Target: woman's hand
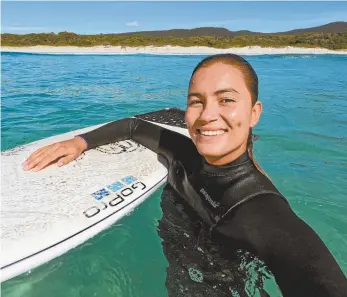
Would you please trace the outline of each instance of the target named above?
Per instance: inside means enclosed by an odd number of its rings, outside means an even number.
[[[83,138],[79,137],[75,137],[65,141],[55,143],[41,148],[32,153],[26,161],[22,164],[24,171],[28,171],[34,169],[31,171],[38,171],[44,168],[49,165],[56,163],[59,167],[67,164],[81,155],[83,151],[87,149],[87,144]]]

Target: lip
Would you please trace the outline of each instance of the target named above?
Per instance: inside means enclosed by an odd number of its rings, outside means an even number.
[[[228,130],[229,129],[221,128],[206,128],[208,129],[204,128],[197,128],[195,129],[200,135],[199,131],[202,131],[200,130],[205,131],[211,132],[218,131],[222,131],[220,130],[227,132]]]
[[[195,135],[200,141],[207,141],[209,142],[214,139],[218,139],[225,136],[228,130],[226,129],[197,129],[196,128]],[[224,131],[222,132],[216,132],[218,131]],[[202,134],[201,130],[204,132]]]

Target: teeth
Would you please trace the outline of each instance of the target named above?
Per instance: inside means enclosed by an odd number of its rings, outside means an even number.
[[[212,136],[224,134],[225,132],[224,130],[208,131],[199,130],[200,134],[208,136]]]

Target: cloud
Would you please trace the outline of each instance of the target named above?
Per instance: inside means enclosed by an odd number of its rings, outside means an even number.
[[[126,26],[131,26],[135,27],[139,26],[139,25],[138,21],[132,21],[134,22],[130,22],[126,23]]]

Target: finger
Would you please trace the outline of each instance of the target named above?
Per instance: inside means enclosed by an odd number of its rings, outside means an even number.
[[[46,148],[47,149],[43,150],[35,155],[33,155],[29,158],[27,160],[23,165],[24,166],[24,170],[28,170],[30,169],[38,163],[43,157],[44,156],[48,153],[52,151],[52,149]]]
[[[58,147],[60,148],[56,148],[53,150],[46,151],[44,152],[36,159],[30,164],[30,167],[33,168],[33,171],[37,171],[40,170],[45,167],[50,163],[54,163],[54,162],[67,154],[65,149],[63,148],[65,147]]]
[[[53,154],[57,149],[57,147],[53,146],[49,147],[47,147],[39,153],[34,156],[30,157],[30,159],[28,159],[24,167],[24,170],[29,170],[36,166],[44,157],[50,154]]]
[[[60,167],[66,165],[75,159],[75,156],[73,155],[69,155],[67,156],[62,158],[58,161],[57,166]]]
[[[53,152],[58,148],[60,147],[60,143],[56,143],[46,146],[43,147],[37,150],[29,156],[29,157],[22,165],[24,170],[28,170],[32,168],[34,163],[36,163],[38,159],[40,159],[41,158],[43,154],[45,154]]]
[[[49,148],[46,146],[47,147],[43,147],[37,150],[28,157],[22,164],[23,168],[25,167],[31,162],[39,155],[45,150]]]

